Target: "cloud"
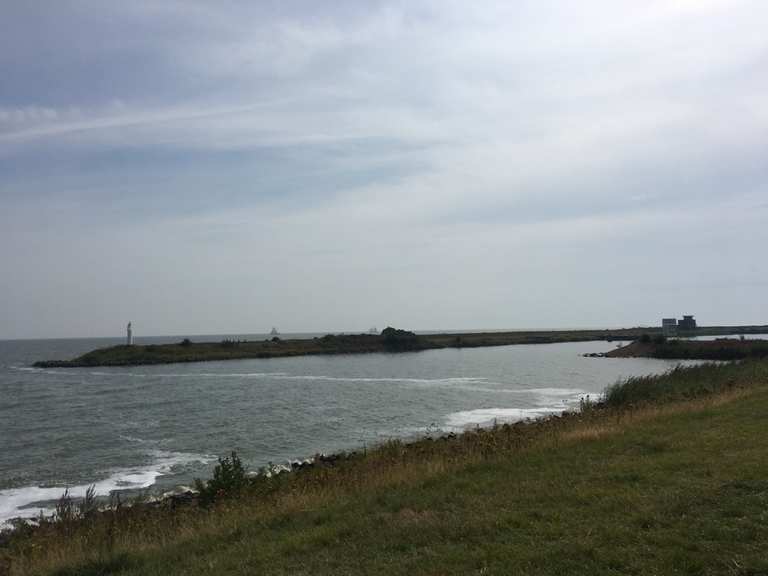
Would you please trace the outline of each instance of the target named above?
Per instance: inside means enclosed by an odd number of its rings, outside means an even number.
[[[628,323],[654,318],[666,295],[651,291],[648,300],[607,289],[619,277],[622,292],[647,277],[662,277],[669,301],[686,301],[670,242],[692,267],[709,268],[690,237],[723,257],[724,271],[754,287],[767,278],[752,269],[738,246],[759,244],[757,199],[765,193],[768,120],[764,103],[768,46],[762,25],[768,10],[762,2],[583,2],[390,2],[315,4],[160,2],[103,3],[83,0],[43,6],[32,2],[12,6],[0,28],[0,128],[0,208],[4,214],[2,263],[15,277],[0,315],[11,333],[61,333],[74,314],[53,311],[27,330],[29,293],[46,302],[55,291],[79,302],[82,276],[89,280],[89,301],[100,302],[105,316],[118,294],[124,310],[152,308],[158,332],[191,330],[183,310],[211,306],[205,325],[228,331],[266,315],[271,323],[317,329],[400,322],[412,326],[491,326]],[[255,284],[264,304],[241,322],[237,312]],[[126,279],[113,260],[147,281],[135,295],[113,278]],[[700,309],[718,313],[713,289],[700,295]],[[79,332],[108,330],[101,320],[84,319]],[[717,226],[719,214],[740,231],[729,239]],[[233,292],[226,305],[216,296],[219,279]],[[743,319],[757,309],[739,304]],[[397,293],[403,285],[417,286],[406,295]]]

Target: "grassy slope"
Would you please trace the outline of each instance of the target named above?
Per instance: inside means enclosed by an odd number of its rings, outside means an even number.
[[[343,469],[312,473],[306,481],[289,483],[278,498],[266,504],[242,498],[225,504],[209,517],[189,516],[170,532],[159,531],[155,541],[145,539],[112,554],[95,554],[92,563],[76,562],[57,574],[755,574],[768,574],[768,443],[765,438],[768,410],[768,366],[764,363],[716,368],[711,374],[722,386],[691,387],[692,376],[708,379],[708,369],[669,376],[676,382],[683,376],[680,398],[711,389],[726,390],[689,401],[641,406],[645,386],[625,395],[636,408],[599,412],[552,426],[541,424],[528,440],[509,440],[515,428],[498,429],[444,444],[424,442],[408,447],[394,443]],[[82,536],[49,542],[51,567],[67,563],[54,560],[56,546],[72,561]]]

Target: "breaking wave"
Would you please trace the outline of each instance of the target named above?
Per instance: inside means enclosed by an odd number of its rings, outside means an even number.
[[[214,456],[177,452],[169,452],[157,451],[152,453],[155,459],[151,465],[132,467],[116,470],[107,478],[86,484],[71,486],[56,486],[50,487],[30,486],[0,490],[0,526],[13,518],[30,518],[38,516],[42,512],[45,516],[52,513],[56,502],[67,488],[72,498],[83,498],[89,486],[94,486],[96,496],[106,496],[115,491],[147,488],[153,485],[158,478],[174,471],[177,467],[195,463],[203,464],[213,460]]]
[[[445,429],[452,430],[462,430],[472,426],[485,426],[497,423],[513,422],[542,417],[560,412],[578,405],[582,399],[590,398],[598,400],[601,395],[588,392],[582,389],[574,388],[544,388],[509,390],[511,392],[527,393],[533,395],[535,406],[531,407],[503,407],[485,408],[454,412],[445,417]]]
[[[456,429],[461,430],[471,426],[480,426],[491,425],[496,422],[512,422],[545,416],[554,413],[561,412],[563,408],[543,407],[536,408],[489,408],[455,412],[448,415],[445,420],[445,427],[449,429]]]

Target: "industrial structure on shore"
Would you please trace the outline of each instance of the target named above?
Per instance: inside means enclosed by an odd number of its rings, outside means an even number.
[[[684,315],[682,319],[678,320],[675,318],[666,318],[662,319],[662,328],[664,336],[675,336],[682,332],[689,332],[694,331],[697,327],[696,321],[693,315]]]

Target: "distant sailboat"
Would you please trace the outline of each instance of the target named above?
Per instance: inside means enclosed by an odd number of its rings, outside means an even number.
[[[270,335],[275,336],[279,335],[279,333],[276,327],[272,327],[270,334]]]

